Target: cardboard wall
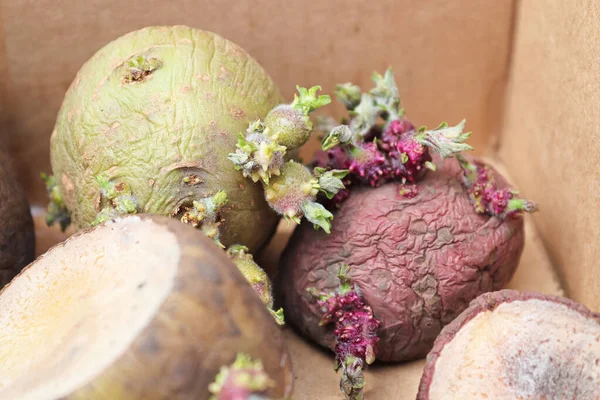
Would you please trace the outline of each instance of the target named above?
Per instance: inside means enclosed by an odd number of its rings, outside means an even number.
[[[417,124],[437,125],[442,119],[454,124],[466,116],[469,129],[474,131],[472,143],[481,153],[498,132],[509,50],[513,0],[486,2],[477,0],[416,2],[409,0],[344,0],[289,2],[277,0],[259,0],[230,2],[195,0],[125,2],[116,0],[0,0],[0,98],[2,102],[0,136],[21,168],[21,176],[31,197],[45,203],[45,194],[39,179],[39,171],[48,171],[48,141],[63,94],[83,62],[105,43],[131,30],[154,24],[184,24],[217,32],[244,47],[262,64],[280,86],[287,99],[292,97],[296,84],[307,85],[320,84],[330,93],[335,84],[349,80],[368,86],[372,70],[382,71],[389,65],[393,66],[408,113]],[[330,109],[338,113],[342,110],[339,105]]]
[[[593,0],[570,2],[559,0],[521,1],[517,14],[517,26],[508,93],[508,104],[501,153],[503,160],[510,165],[511,174],[524,194],[540,203],[541,212],[535,215],[535,221],[549,253],[558,268],[569,296],[596,310],[600,310],[600,204],[600,44],[600,2]]]

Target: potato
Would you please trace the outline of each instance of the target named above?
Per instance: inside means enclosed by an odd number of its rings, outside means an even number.
[[[444,329],[436,341],[433,350],[428,354],[417,400],[510,399],[567,399],[590,400],[600,398],[600,314],[591,312],[587,307],[569,299],[532,292],[520,292],[512,290],[502,290],[497,292],[483,294],[473,301],[468,309]]]
[[[123,35],[102,47],[81,67],[66,93],[57,117],[50,144],[52,171],[59,192],[75,229],[84,229],[114,214],[139,213],[166,215],[181,218],[187,210],[194,210],[194,201],[203,202],[222,191],[228,201],[217,215],[221,221],[218,236],[224,245],[243,244],[253,253],[266,243],[275,230],[278,218],[265,201],[262,187],[244,178],[228,158],[229,153],[235,152],[238,135],[247,130],[250,122],[263,117],[283,100],[278,88],[263,68],[244,49],[215,33],[183,26],[150,26]]]
[[[4,286],[25,266],[33,260],[35,255],[35,241],[33,221],[28,202],[22,189],[16,179],[15,173],[6,154],[0,151],[0,287]]]
[[[290,395],[292,388],[291,361],[281,332],[249,284],[223,251],[199,231],[168,217],[140,215],[124,217],[81,232],[52,248],[22,271],[0,294],[0,398],[25,400],[42,399],[108,399],[112,400],[205,399],[210,398],[209,387],[223,366],[230,365],[240,353],[263,363],[266,373],[274,383],[268,395],[277,398]]]
[[[345,264],[350,266],[350,277],[380,323],[377,359],[381,361],[404,361],[422,358],[428,353],[441,329],[467,307],[470,301],[482,293],[502,288],[514,274],[524,247],[524,227],[522,214],[504,219],[476,213],[461,182],[461,169],[454,158],[436,162],[439,170],[428,175],[417,184],[418,194],[413,198],[405,198],[399,192],[401,183],[389,183],[376,188],[353,186],[349,196],[334,213],[335,218],[331,235],[325,235],[304,223],[295,230],[281,258],[279,274],[279,288],[287,321],[298,328],[303,334],[323,346],[334,349],[336,341],[332,326],[320,326],[321,314],[306,290],[310,287],[327,292],[339,286],[338,269]],[[506,182],[497,174],[498,187],[507,186]]]

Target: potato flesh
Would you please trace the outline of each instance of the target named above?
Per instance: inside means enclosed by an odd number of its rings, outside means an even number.
[[[66,245],[50,252],[13,281],[0,296],[0,398],[26,400],[59,398],[82,386],[100,373],[124,353],[142,329],[149,323],[160,306],[172,291],[180,258],[180,250],[175,235],[163,227],[150,221],[133,217],[69,241]]]
[[[482,312],[465,324],[451,341],[445,345],[435,365],[435,370],[429,391],[429,399],[474,399],[478,398],[501,399],[595,399],[600,398],[600,324],[563,304],[535,299],[503,303],[493,311]]]

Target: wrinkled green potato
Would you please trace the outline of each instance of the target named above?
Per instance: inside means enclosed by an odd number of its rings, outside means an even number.
[[[124,35],[102,48],[81,68],[66,94],[51,139],[51,165],[58,191],[76,229],[85,228],[122,213],[142,213],[158,214],[182,218],[188,212],[197,215],[194,205],[217,194],[220,189],[227,194],[227,202],[220,210],[213,234],[225,246],[240,243],[255,251],[268,240],[275,228],[278,218],[265,201],[262,187],[245,178],[228,159],[228,154],[235,151],[239,133],[247,129],[251,121],[265,117],[272,108],[283,101],[278,89],[262,67],[240,47],[213,33],[182,26],[150,27]]]

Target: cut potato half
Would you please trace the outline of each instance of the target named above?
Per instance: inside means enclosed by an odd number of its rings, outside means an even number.
[[[51,249],[27,267],[0,292],[0,399],[39,400],[63,399],[206,399],[210,397],[208,387],[223,366],[232,363],[241,351],[262,361],[268,376],[277,383],[269,395],[279,398],[290,394],[292,381],[291,365],[282,334],[254,291],[224,252],[200,232],[173,219],[156,216],[128,216],[75,235]]]
[[[503,290],[496,292],[484,294],[473,301],[468,309],[442,331],[428,357],[417,399],[423,400],[508,399],[564,399],[593,400],[600,399],[600,316],[580,304],[565,298],[534,293],[525,293],[512,290]]]

